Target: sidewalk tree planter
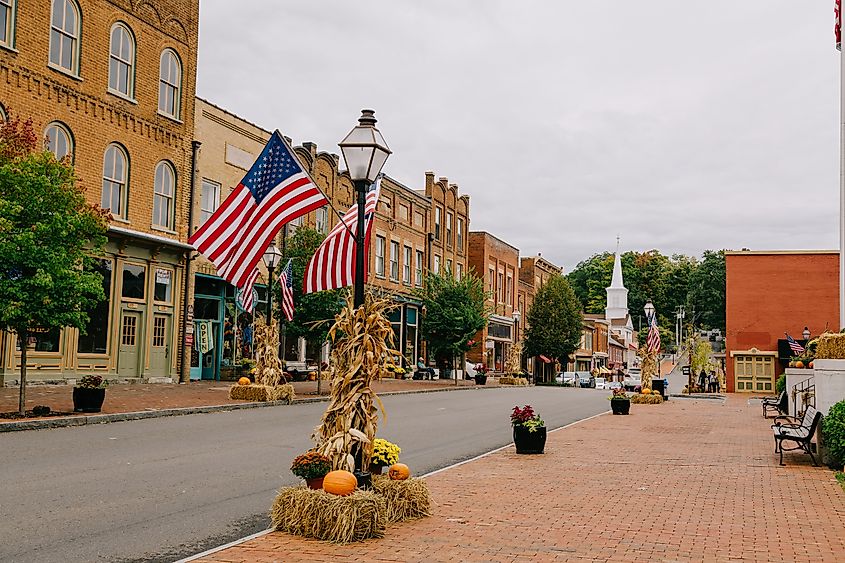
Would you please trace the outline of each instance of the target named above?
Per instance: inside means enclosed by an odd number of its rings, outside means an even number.
[[[475,374],[474,378],[476,385],[486,385],[487,379],[487,375],[483,374]]]
[[[543,454],[546,440],[546,428],[542,419],[535,413],[530,405],[526,405],[521,409],[517,406],[514,407],[511,416],[511,420],[513,428],[513,437],[517,454]]]
[[[100,376],[88,375],[81,378],[79,382],[73,389],[73,398],[74,412],[95,413],[101,412],[101,408],[105,398],[105,393],[108,382]]]
[[[613,390],[613,394],[609,397],[611,405],[612,413],[615,415],[628,415],[629,413],[631,401],[624,389],[621,388]]]

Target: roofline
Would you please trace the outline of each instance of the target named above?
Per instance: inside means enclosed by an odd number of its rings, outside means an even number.
[[[195,96],[195,99],[205,103],[239,120],[264,132],[268,135],[272,135],[272,132],[267,130],[260,126],[222,107],[199,96]]]
[[[415,197],[432,205],[432,200],[426,196],[419,193],[418,190],[409,187],[393,177],[386,174],[382,174],[384,178],[390,181],[390,183],[413,195]]]
[[[503,240],[487,231],[480,230],[478,231],[469,231],[467,235],[476,234],[483,234],[498,241],[514,250],[518,253],[520,252],[518,248]]]
[[[723,252],[726,255],[802,255],[825,254],[839,254],[840,250],[743,250],[737,251],[731,250],[727,250]]]

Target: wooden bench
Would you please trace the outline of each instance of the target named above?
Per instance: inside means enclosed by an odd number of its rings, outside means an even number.
[[[810,455],[814,465],[819,466],[812,452],[812,441],[822,415],[815,407],[808,406],[805,411],[803,417],[799,420],[793,417],[780,416],[775,419],[775,423],[772,427],[774,435],[775,447],[775,452],[780,454],[780,465],[784,466],[783,459],[783,451],[801,450]],[[785,448],[783,442],[794,442],[796,446]],[[791,422],[781,422],[782,420]]]
[[[785,389],[777,398],[769,397],[765,397],[761,400],[764,418],[768,418],[769,411],[773,411],[775,415],[786,415],[788,410],[788,395]]]

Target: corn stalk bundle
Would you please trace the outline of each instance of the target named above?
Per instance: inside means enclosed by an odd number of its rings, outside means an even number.
[[[523,348],[523,344],[521,342],[511,345],[505,365],[505,373],[510,374],[517,374],[521,372],[521,359]]]
[[[274,529],[297,535],[343,544],[373,538],[383,538],[387,520],[386,502],[383,497],[373,492],[357,490],[349,496],[336,496],[321,490],[313,490],[300,486],[281,489],[272,506],[270,515]]]
[[[520,377],[503,376],[498,379],[499,385],[527,386],[528,382],[526,378]]]
[[[383,497],[386,502],[386,515],[388,524],[398,522],[430,516],[430,507],[431,503],[429,490],[425,481],[419,478],[411,478],[404,480],[392,480],[382,475],[374,476],[372,480],[373,491]]]
[[[284,373],[282,363],[278,355],[279,345],[279,335],[278,326],[273,319],[269,325],[260,317],[255,321],[255,355],[256,359],[255,376],[256,384],[274,387],[287,382]]]
[[[392,362],[392,356],[401,354],[392,348],[394,332],[385,314],[396,306],[391,297],[368,292],[363,306],[354,309],[351,295],[347,296],[346,306],[336,316],[334,324],[328,332],[333,344],[332,359],[334,374],[329,405],[312,437],[317,444],[317,451],[331,460],[333,469],[355,470],[355,452],[361,450],[361,467],[369,467],[378,421],[376,402],[384,415],[384,407],[371,388],[372,381],[380,378],[386,363]]]
[[[641,365],[641,388],[651,388],[651,382],[652,378],[657,376],[658,365],[657,362],[657,351],[641,350],[640,355],[642,360]]]
[[[845,359],[845,334],[841,333],[825,333],[819,337],[819,341],[816,351],[816,358],[821,359]]]

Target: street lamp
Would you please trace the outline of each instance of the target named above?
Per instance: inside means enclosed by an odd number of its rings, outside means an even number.
[[[387,158],[391,153],[381,133],[375,126],[374,110],[364,109],[357,125],[339,144],[351,179],[357,193],[358,217],[357,215],[354,292],[354,307],[360,307],[364,302],[364,220],[367,188],[375,182]]]
[[[811,333],[808,327],[806,326],[805,326],[802,333],[803,338],[805,341],[810,339]]]
[[[268,269],[268,287],[267,310],[267,324],[271,325],[272,305],[272,291],[274,271],[275,267],[280,261],[282,254],[280,250],[276,248],[274,241],[271,241],[263,256],[263,259]]]
[[[653,317],[655,312],[655,308],[651,300],[652,299],[648,299],[644,307],[644,311],[646,315],[648,324],[650,327],[653,322]]]

